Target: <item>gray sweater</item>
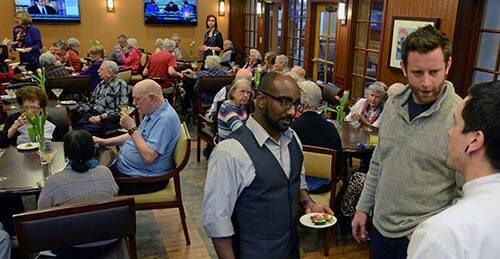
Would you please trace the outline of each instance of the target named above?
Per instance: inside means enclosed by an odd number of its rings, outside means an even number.
[[[443,95],[427,110],[410,121],[407,101],[411,94],[411,89],[408,85],[405,90],[387,101],[384,107],[379,128],[379,142],[374,152],[361,196],[357,205],[357,209],[368,214],[373,210],[373,223],[383,236],[391,238],[397,238],[410,234],[418,224],[448,207],[460,194],[460,189],[463,183],[463,177],[446,166],[448,141],[447,132],[453,125],[453,114],[462,99],[454,93],[454,88],[451,82],[445,81],[445,89]]]
[[[104,166],[98,166],[83,173],[80,173],[67,169],[46,178],[45,183],[41,191],[38,201],[38,209],[48,208],[62,205],[66,205],[89,202],[97,202],[109,199],[111,199],[117,195],[118,191],[118,187],[110,170]]]

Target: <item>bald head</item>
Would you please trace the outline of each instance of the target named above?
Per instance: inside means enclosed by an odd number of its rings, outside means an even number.
[[[252,73],[250,69],[240,69],[236,74],[235,78],[242,78],[247,79],[251,81],[252,77]]]
[[[260,84],[260,90],[267,92],[274,92],[276,85],[274,82],[280,80],[285,81],[289,81],[294,85],[295,85],[297,89],[299,89],[298,85],[294,79],[290,76],[282,73],[276,72],[272,72],[266,73],[262,78]]]
[[[134,91],[141,95],[150,95],[157,96],[163,98],[161,87],[158,83],[150,79],[146,79],[137,83],[134,87]]]
[[[299,77],[303,79],[305,76],[305,71],[302,67],[298,66],[294,66],[291,70],[293,72],[299,76]]]

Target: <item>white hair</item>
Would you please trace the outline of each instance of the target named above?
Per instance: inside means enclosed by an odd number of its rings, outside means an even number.
[[[207,56],[206,58],[204,67],[207,69],[213,69],[219,66],[220,66],[221,61],[220,57],[215,55],[210,55],[212,56]]]
[[[175,50],[176,46],[176,45],[175,41],[171,40],[172,39],[165,38],[163,41],[163,49],[169,51],[169,52],[173,52]]]
[[[285,55],[278,55],[277,57],[276,55],[275,63],[279,63],[285,65],[286,67],[288,66],[289,58]]]
[[[46,52],[42,54],[41,55],[39,58],[40,65],[43,66],[52,65],[56,63],[57,61],[56,57],[52,54],[50,52]]]
[[[387,98],[387,85],[380,81],[377,81],[373,83],[368,87],[369,94],[371,92],[375,92],[379,94],[383,103],[384,103]]]
[[[163,39],[159,38],[155,40],[155,47],[160,48],[161,50],[163,43],[164,45],[164,43]]]
[[[76,45],[80,45],[79,39],[78,41],[76,38],[71,37],[71,39],[70,37],[67,41],[68,48],[69,46],[70,48]]]
[[[114,61],[108,60],[104,60],[101,66],[103,66],[108,69],[114,74],[117,74],[118,70],[119,72],[119,68],[118,66]]]
[[[320,87],[314,82],[309,80],[306,80],[299,83],[298,84],[298,85],[301,90],[301,103],[307,108],[315,110],[320,106],[322,98],[322,92]]]
[[[256,49],[250,49],[249,52],[250,55],[254,54],[253,55],[255,56],[256,60],[261,60],[262,58],[260,51],[259,51]]]
[[[127,45],[128,45],[133,48],[137,48],[139,44],[137,39],[133,38],[128,38],[127,41]]]

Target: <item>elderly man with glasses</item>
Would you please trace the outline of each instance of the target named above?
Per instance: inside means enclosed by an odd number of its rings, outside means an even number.
[[[231,134],[229,138],[219,143],[214,150],[209,161],[203,208],[203,225],[214,246],[219,258],[299,258],[298,238],[295,223],[298,219],[300,204],[307,211],[333,213],[327,206],[318,204],[311,200],[304,178],[303,156],[300,141],[295,133],[290,127],[297,109],[300,104],[300,89],[291,77],[271,71],[262,78],[261,85],[256,97],[255,113],[250,116],[247,123]]]

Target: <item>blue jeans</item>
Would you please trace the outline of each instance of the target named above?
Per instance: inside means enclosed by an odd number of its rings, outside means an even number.
[[[372,259],[407,259],[407,249],[409,244],[409,240],[406,236],[398,238],[389,238],[385,237],[372,225],[370,232],[370,243],[372,254]]]

